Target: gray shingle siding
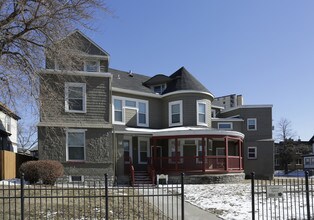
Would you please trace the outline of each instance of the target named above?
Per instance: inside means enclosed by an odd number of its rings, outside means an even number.
[[[60,122],[69,123],[74,121],[84,123],[103,123],[103,124],[111,122],[110,113],[110,92],[109,88],[110,82],[110,78],[106,77],[97,77],[60,75],[48,74],[44,74],[43,76],[48,84],[47,86],[44,86],[43,82],[41,82],[41,93],[40,97],[42,101],[41,113],[40,118],[41,122],[54,122],[58,121]],[[86,83],[86,113],[71,113],[65,111],[65,82]]]
[[[56,127],[39,127],[38,130],[39,151],[40,159],[44,159],[57,160],[63,164],[65,168],[65,175],[85,175],[90,176],[92,175],[97,176],[98,174],[102,175],[106,172],[112,173],[113,165],[113,153],[112,144],[111,129],[96,129],[92,128],[86,129],[85,136],[85,148],[86,160],[82,162],[68,162],[66,156],[66,128]],[[93,173],[89,172],[87,168],[94,168]],[[76,171],[73,173],[74,169]]]

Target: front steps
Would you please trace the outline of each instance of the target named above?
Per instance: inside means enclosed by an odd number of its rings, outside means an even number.
[[[141,186],[154,185],[154,184],[151,179],[147,171],[135,171],[134,174],[135,179],[134,184],[134,186]]]

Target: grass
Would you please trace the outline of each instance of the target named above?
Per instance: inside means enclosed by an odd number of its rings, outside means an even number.
[[[106,205],[105,190],[103,187],[91,186],[78,186],[72,185],[63,185],[51,186],[37,185],[25,186],[24,195],[24,213],[25,219],[71,219],[75,220],[96,219],[105,219],[106,211]],[[125,187],[118,188],[109,188],[108,193],[108,211],[109,219],[168,219],[158,208],[148,202],[148,198],[138,193],[137,188]],[[20,186],[0,186],[0,219],[21,219],[21,193]]]

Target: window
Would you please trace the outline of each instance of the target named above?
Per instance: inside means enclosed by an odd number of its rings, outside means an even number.
[[[114,121],[117,122],[123,122],[123,117],[122,104],[122,100],[114,99]]]
[[[248,118],[247,121],[247,130],[253,130],[251,131],[256,130],[257,130],[257,122],[256,118]]]
[[[119,124],[125,124],[125,109],[132,109],[137,111],[137,125],[140,126],[147,127],[149,126],[148,121],[148,101],[144,100],[134,99],[123,97],[114,96],[113,99],[113,110],[114,114],[113,115],[113,119],[114,123]]]
[[[206,120],[206,103],[201,101],[197,101],[197,124],[200,125],[207,125]]]
[[[211,116],[212,118],[216,118],[216,110],[212,109],[211,112]]]
[[[233,125],[232,122],[222,122],[218,123],[218,129],[225,130],[232,130],[233,129]]]
[[[99,68],[100,64],[99,66],[99,61],[85,61],[85,71],[88,72],[99,72]]]
[[[85,130],[68,130],[66,134],[67,154],[67,160],[71,161],[72,160],[77,161],[81,161],[85,160]]]
[[[70,176],[70,182],[84,182],[84,176]]]
[[[125,102],[125,106],[130,107],[132,107],[136,108],[136,101],[126,100]]]
[[[302,164],[302,160],[303,159],[300,158],[296,159],[296,163],[297,165],[301,165]]]
[[[280,165],[279,160],[277,157],[275,160],[275,166],[279,166]]]
[[[216,149],[216,156],[225,156],[226,151],[225,148],[221,148],[219,147],[217,148]]]
[[[131,158],[132,161],[132,138],[130,137],[125,137],[125,138],[122,143],[123,143],[124,153],[124,159],[125,163],[129,163]]]
[[[5,117],[5,122],[6,130],[7,132],[11,132],[11,117],[7,115]]]
[[[160,85],[153,86],[153,89],[154,93],[161,94],[162,94],[165,89],[166,89],[166,85],[164,84]]]
[[[183,116],[182,111],[182,101],[180,100],[181,101],[177,101],[171,102],[169,104],[169,126],[178,126],[183,124],[182,121]]]
[[[169,150],[168,154],[171,158],[169,159],[169,163],[176,163],[176,148],[175,141],[174,139],[170,139],[169,142],[168,148]],[[178,159],[178,163],[183,163],[183,158],[181,158],[183,155],[183,145],[182,147],[181,142],[180,140],[176,141],[178,142],[177,155]]]
[[[139,102],[138,105],[139,103],[138,114],[138,124],[142,124],[146,125],[147,123],[147,118],[146,120],[147,114],[146,112],[147,108],[146,103]]]
[[[198,140],[197,143],[196,152],[196,156],[198,157],[196,161],[198,163],[202,163],[203,159],[202,156],[203,158],[203,151],[202,140]],[[205,146],[204,145],[205,149],[204,148],[205,152],[205,157],[207,154],[207,150],[208,150],[206,146],[206,140],[204,140]],[[206,162],[206,159],[205,160]]]
[[[84,83],[66,83],[65,86],[65,110],[68,112],[72,112],[85,113],[86,111],[86,84]]]
[[[141,164],[147,164],[148,160],[149,152],[149,142],[147,138],[139,138],[138,144],[139,148],[138,155],[139,153],[138,158],[138,163]]]
[[[257,147],[248,147],[248,159],[257,159]]]

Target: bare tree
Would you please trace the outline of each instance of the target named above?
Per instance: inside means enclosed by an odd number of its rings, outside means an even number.
[[[32,108],[31,112],[37,112],[31,116],[38,117],[39,96],[39,81],[41,87],[45,87],[45,79],[40,79],[41,75],[38,70],[45,67],[45,57],[55,54],[50,59],[57,57],[60,65],[68,65],[76,53],[72,46],[78,44],[72,36],[71,40],[61,41],[77,28],[84,29],[92,29],[90,23],[96,11],[109,12],[104,4],[104,0],[4,0],[0,0],[0,101],[7,105],[19,114],[25,112],[23,107]],[[19,139],[22,145],[29,146],[34,139],[34,124],[26,128],[24,123],[18,126],[21,132]]]
[[[2,0],[0,3],[0,97],[4,103],[14,108],[17,98],[33,98],[37,99],[38,91],[38,68],[44,67],[44,52],[54,47],[60,60],[65,60],[62,58],[69,58],[70,54],[68,49],[71,47],[70,43],[57,46],[57,43],[76,28],[90,28],[89,22],[92,18],[95,10],[106,10],[102,0],[7,0]],[[26,101],[33,101],[29,99]]]
[[[278,121],[277,130],[277,135],[279,140],[282,141],[286,141],[290,139],[293,139],[296,135],[292,128],[292,123],[286,118],[281,118],[279,122]]]
[[[280,143],[281,146],[279,150],[279,159],[281,164],[284,168],[286,175],[288,172],[288,164],[292,162],[295,159],[296,155],[296,148],[294,144],[293,139],[296,135],[292,128],[292,122],[285,118],[281,118],[277,126],[277,132],[278,138],[281,142]]]

